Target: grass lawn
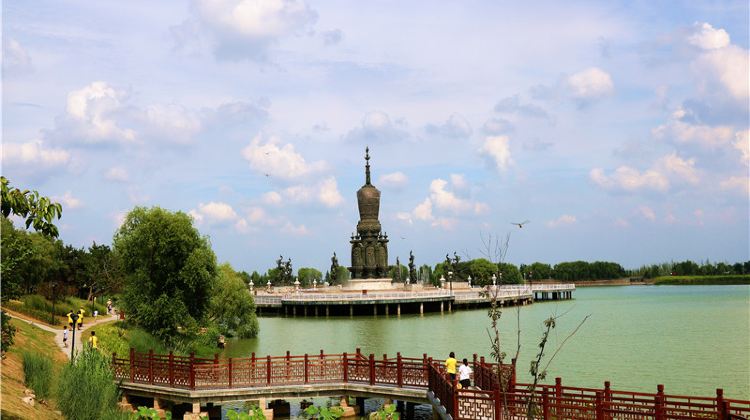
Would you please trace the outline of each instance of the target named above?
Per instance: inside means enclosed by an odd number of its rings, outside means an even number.
[[[11,320],[11,324],[17,328],[14,344],[2,362],[2,379],[1,388],[2,404],[1,415],[3,419],[62,419],[62,415],[56,412],[54,400],[42,404],[37,400],[34,408],[20,401],[24,396],[25,389],[22,356],[23,351],[32,351],[47,355],[53,360],[54,377],[57,378],[62,367],[68,360],[55,343],[55,338],[54,334],[28,324],[22,321]],[[53,390],[57,383],[53,380]]]

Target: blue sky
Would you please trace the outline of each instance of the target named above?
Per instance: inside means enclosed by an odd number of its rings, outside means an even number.
[[[357,220],[355,192],[364,182],[363,159],[365,145],[371,146],[373,181],[382,192],[381,221],[391,240],[391,258],[414,251],[417,263],[435,263],[454,250],[465,257],[481,257],[481,234],[511,235],[507,260],[518,263],[605,259],[631,266],[685,258],[736,262],[749,257],[748,2],[513,2],[348,2],[224,0],[99,2],[95,1],[3,2],[3,116],[2,173],[16,185],[38,190],[64,203],[61,239],[78,246],[110,242],[124,214],[138,204],[191,212],[200,231],[209,236],[219,259],[244,270],[267,270],[279,254],[291,257],[296,265],[326,268],[333,251],[348,265],[348,240]],[[509,222],[532,221],[521,230]]]

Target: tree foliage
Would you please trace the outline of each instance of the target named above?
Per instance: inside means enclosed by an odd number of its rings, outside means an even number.
[[[183,212],[173,213],[158,207],[148,208],[136,207],[126,217],[124,222],[114,237],[114,249],[120,256],[126,278],[123,303],[126,311],[132,320],[166,342],[172,342],[179,330],[194,331],[199,321],[206,315],[212,290],[216,282],[217,274],[215,256],[207,240],[193,227],[191,218]]]
[[[320,285],[323,278],[323,274],[318,270],[314,268],[308,267],[303,267],[298,270],[298,277],[300,284],[304,287],[312,286],[313,280],[317,281],[317,284]]]
[[[258,322],[256,317],[254,300],[242,278],[229,264],[225,263],[218,267],[218,279],[211,298],[209,313],[209,319],[218,325],[220,333],[229,336],[237,336],[241,338],[250,338],[256,336],[259,330]]]
[[[17,188],[11,187],[9,180],[5,176],[0,176],[0,209],[3,216],[7,218],[11,214],[19,216],[25,219],[25,225],[26,229],[32,227],[37,231],[47,236],[56,237],[60,234],[54,223],[54,219],[60,219],[62,212],[62,205],[54,202],[49,198],[41,195],[36,191],[24,190]]]

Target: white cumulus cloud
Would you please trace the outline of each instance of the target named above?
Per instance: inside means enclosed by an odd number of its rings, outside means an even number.
[[[606,189],[619,189],[627,191],[649,190],[660,191],[666,191],[669,187],[669,181],[666,176],[655,170],[647,170],[643,172],[628,166],[621,166],[616,169],[612,175],[606,175],[603,169],[599,168],[595,168],[590,171],[590,179],[599,186]]]
[[[500,172],[507,170],[512,163],[511,153],[509,145],[509,138],[506,136],[489,136],[484,139],[482,147],[480,149],[480,153],[484,154]]]
[[[736,139],[733,144],[734,148],[740,152],[740,156],[741,162],[745,164],[746,166],[750,166],[750,130],[744,130],[736,134]]]
[[[695,23],[693,27],[693,31],[688,38],[688,42],[693,45],[702,49],[709,50],[723,48],[730,44],[730,36],[723,28],[715,29],[710,23]]]
[[[610,75],[605,71],[596,67],[591,67],[568,77],[566,82],[572,96],[577,99],[584,100],[591,100],[596,99],[610,95],[614,92],[614,84]]]
[[[636,210],[639,215],[644,218],[650,221],[655,221],[657,216],[654,210],[648,206],[642,205],[643,206],[639,206]]]
[[[24,143],[5,143],[0,146],[0,153],[2,156],[3,165],[44,168],[51,168],[64,166],[70,163],[71,159],[70,153],[66,150],[59,148],[49,148],[44,145],[42,141],[37,140]]]
[[[553,228],[569,225],[575,224],[577,221],[576,217],[572,215],[565,214],[553,220],[548,221],[547,224],[548,227]]]
[[[122,127],[115,116],[122,111],[122,101],[126,96],[124,91],[118,90],[103,81],[96,81],[80,89],[72,91],[68,94],[66,112],[63,123],[72,130],[71,135],[78,137],[85,142],[95,143],[115,141],[124,142],[132,142],[136,140],[136,133],[132,128]]]
[[[192,210],[188,213],[199,223],[205,221],[209,223],[221,224],[238,220],[239,216],[229,204],[222,202],[209,202],[207,203],[200,203],[197,209]]]
[[[396,189],[400,189],[406,186],[409,178],[402,172],[398,171],[391,173],[385,174],[379,177],[378,181],[378,185],[388,188]]]
[[[52,201],[61,203],[63,206],[63,210],[68,209],[75,209],[81,207],[83,204],[81,200],[77,198],[72,195],[71,191],[67,191],[61,196],[55,196],[51,197]]]
[[[105,178],[110,181],[119,182],[127,182],[129,178],[129,175],[126,169],[122,167],[117,166],[109,169],[105,174]]]
[[[325,170],[327,166],[324,161],[319,161],[308,163],[300,153],[296,152],[292,144],[279,145],[279,138],[273,137],[264,142],[261,135],[257,135],[242,151],[242,155],[246,161],[250,164],[250,169],[261,174],[267,174],[275,178],[290,180],[301,178]]]

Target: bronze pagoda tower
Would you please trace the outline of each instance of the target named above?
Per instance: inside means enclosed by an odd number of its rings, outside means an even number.
[[[381,225],[378,218],[381,192],[371,184],[369,146],[366,150],[365,184],[357,192],[357,197],[360,219],[357,225],[357,231],[351,238],[351,257],[352,265],[349,269],[354,279],[385,278],[388,272],[388,236],[381,232]]]

